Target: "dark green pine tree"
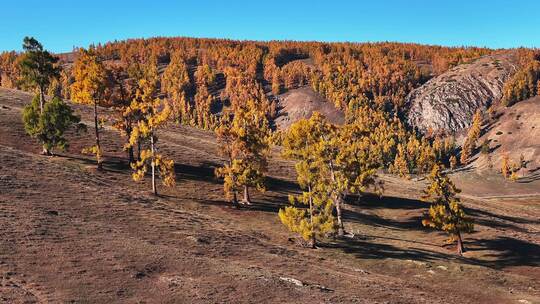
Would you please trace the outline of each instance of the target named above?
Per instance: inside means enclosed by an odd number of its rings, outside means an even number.
[[[45,100],[45,93],[52,79],[60,77],[60,68],[55,64],[58,62],[58,58],[49,53],[48,51],[44,50],[42,44],[32,37],[25,37],[23,41],[23,48],[25,52],[20,63],[21,74],[24,82],[28,87],[36,88],[39,92],[39,100],[40,112],[43,112]]]
[[[39,105],[39,98],[36,94],[31,104],[26,106],[23,111],[23,120],[26,132],[31,136],[37,139],[43,146],[43,153],[51,156],[53,147],[63,150],[68,146],[67,140],[64,136],[65,131],[72,127],[77,127],[77,131],[85,127],[80,122],[80,117],[74,114],[70,106],[65,103],[56,96],[44,106],[43,112],[40,112]]]

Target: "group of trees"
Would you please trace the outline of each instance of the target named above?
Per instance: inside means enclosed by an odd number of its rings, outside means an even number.
[[[157,194],[156,177],[159,173],[164,185],[171,186],[175,184],[174,162],[158,151],[158,130],[171,120],[215,131],[225,163],[215,174],[223,179],[226,196],[237,204],[239,192],[244,194],[240,203],[250,204],[250,188],[264,190],[264,182],[272,136],[271,123],[276,114],[276,103],[268,96],[293,88],[309,84],[346,113],[346,123],[341,126],[330,124],[320,113],[299,121],[282,135],[283,156],[296,162],[297,179],[302,190],[301,195],[290,196],[290,205],[279,211],[280,220],[292,231],[299,233],[311,246],[315,246],[318,239],[334,230],[339,237],[345,234],[342,212],[346,200],[359,195],[370,186],[378,191],[382,189],[375,176],[380,168],[404,176],[427,173],[440,166],[455,167],[457,150],[452,137],[427,136],[422,137],[406,128],[399,118],[403,99],[409,91],[440,70],[426,70],[419,62],[434,63],[448,57],[447,67],[489,52],[482,49],[459,49],[427,47],[409,44],[338,44],[279,42],[260,43],[197,39],[164,39],[132,40],[77,50],[74,63],[61,67],[58,59],[45,51],[35,39],[27,38],[25,42],[25,53],[19,56],[10,53],[1,57],[2,83],[32,86],[39,95],[25,111],[24,118],[28,133],[40,140],[48,153],[54,147],[64,148],[67,143],[62,134],[72,125],[80,125],[80,119],[59,97],[69,98],[78,103],[92,107],[95,144],[84,150],[95,155],[98,169],[103,167],[103,152],[101,132],[105,119],[100,113],[102,106],[113,111],[112,125],[126,137],[125,146],[136,180],[141,180],[151,170],[153,194]],[[462,211],[453,194],[456,190],[454,186],[431,194],[433,205],[428,224],[447,231],[454,237],[467,228]],[[447,178],[439,168],[433,183],[441,183],[433,188],[447,187]],[[474,148],[480,132],[470,130],[470,143]],[[46,93],[57,96],[46,103]],[[15,62],[18,68],[5,69]],[[457,228],[448,229],[448,220]]]
[[[160,94],[166,95],[172,109],[172,115],[177,120],[181,115],[183,123],[210,129],[217,128],[221,107],[230,103],[230,88],[240,81],[258,84],[266,93],[277,95],[287,90],[308,84],[339,108],[346,110],[350,102],[366,98],[379,108],[398,112],[402,109],[404,97],[413,89],[429,79],[453,66],[492,52],[488,49],[472,48],[451,48],[393,43],[369,43],[363,44],[280,41],[266,42],[245,42],[215,39],[169,38],[153,38],[149,39],[134,39],[90,47],[99,59],[126,71],[138,65],[143,66],[155,63],[162,68]],[[72,97],[71,87],[77,70],[72,67],[72,59],[80,57],[77,49],[74,53],[60,55],[60,62],[64,68],[42,91],[68,99]],[[0,83],[5,87],[24,88],[21,81],[24,71],[20,67],[21,55],[13,52],[0,53]]]
[[[503,91],[502,104],[506,106],[510,106],[518,102],[535,96],[540,95],[540,54],[530,51],[521,50],[521,63],[520,68],[505,84]]]
[[[474,153],[477,148],[477,142],[481,134],[482,122],[483,122],[481,113],[479,110],[474,114],[471,126],[469,129],[461,150],[460,161],[463,165],[467,164],[471,157]]]
[[[301,194],[289,196],[290,205],[279,211],[279,218],[290,231],[297,233],[312,247],[316,245],[317,239],[335,232],[338,237],[344,236],[345,230],[342,215],[342,209],[347,198],[360,195],[370,186],[377,192],[382,192],[382,184],[377,181],[377,171],[384,166],[386,155],[391,150],[385,149],[386,142],[378,140],[376,131],[380,122],[365,120],[366,115],[357,115],[361,119],[350,120],[343,126],[332,125],[321,114],[315,113],[308,119],[303,119],[292,125],[285,135],[283,141],[283,156],[295,161],[298,183],[302,190]],[[472,222],[465,214],[455,194],[460,192],[444,173],[438,163],[432,163],[430,179],[431,182],[424,198],[432,204],[422,224],[448,232],[452,240],[458,240],[458,253],[462,255],[463,249],[460,233],[472,231]],[[369,111],[364,108],[358,111]]]
[[[169,105],[159,97],[159,76],[156,64],[150,64],[143,67],[135,65],[123,71],[114,66],[107,66],[93,49],[80,49],[72,70],[73,77],[70,82],[70,96],[74,102],[93,107],[95,145],[82,151],[95,154],[98,171],[101,170],[103,161],[100,134],[104,120],[100,117],[98,109],[102,106],[113,108],[117,114],[113,126],[121,131],[127,138],[125,147],[128,152],[130,163],[134,171],[133,176],[134,180],[141,180],[151,167],[152,185],[153,194],[157,194],[155,177],[158,170],[164,185],[171,186],[175,184],[174,162],[158,152],[156,131],[168,121],[171,111]],[[80,117],[74,114],[70,106],[63,102],[58,95],[53,95],[51,100],[47,102],[45,94],[48,85],[61,78],[61,67],[57,64],[58,58],[45,51],[37,40],[26,37],[23,46],[25,52],[19,62],[22,80],[30,88],[34,88],[38,93],[30,105],[26,106],[23,112],[23,119],[27,133],[40,141],[43,147],[43,154],[51,155],[53,148],[65,149],[68,144],[64,134],[70,127],[76,126],[78,131],[84,127],[80,122]],[[136,144],[139,148],[139,154],[136,160],[133,154],[133,148]],[[141,144],[149,148],[141,150]]]

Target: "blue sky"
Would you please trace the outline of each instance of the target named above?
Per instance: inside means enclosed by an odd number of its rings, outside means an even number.
[[[104,42],[117,39],[166,36],[212,37],[257,40],[309,40],[332,41],[394,41],[457,46],[465,45],[486,46],[494,48],[505,48],[523,46],[540,48],[540,0],[381,0],[371,1],[265,0],[240,1],[226,0],[173,1],[111,0],[76,1],[72,0],[25,0],[21,1],[3,1],[0,22],[0,50],[20,50],[23,37],[27,35],[36,37],[49,49],[55,52],[69,51],[75,46],[87,46],[91,43]]]

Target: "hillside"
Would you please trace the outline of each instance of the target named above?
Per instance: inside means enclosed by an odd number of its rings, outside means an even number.
[[[456,132],[468,127],[476,110],[484,111],[493,104],[501,100],[503,85],[517,69],[516,54],[506,52],[501,54],[485,56],[473,62],[460,65],[430,80],[425,84],[412,91],[406,98],[408,122],[412,126],[425,133],[429,130],[436,132]]]
[[[295,122],[303,118],[307,118],[311,117],[312,113],[316,111],[324,115],[331,122],[337,124],[344,124],[344,116],[343,112],[335,108],[333,104],[325,99],[314,91],[309,87],[303,87],[301,88],[291,90],[284,94],[278,96],[278,114],[275,120],[277,128],[282,130],[286,129]]]
[[[253,206],[235,208],[223,199],[222,184],[213,177],[214,168],[221,163],[213,133],[172,124],[159,133],[161,150],[175,160],[178,182],[173,189],[163,189],[161,197],[153,197],[148,193],[149,182],[133,183],[122,147],[123,139],[108,126],[104,130],[105,170],[97,173],[92,157],[80,155],[81,148],[91,144],[91,136],[70,134],[70,150],[51,158],[39,155],[39,146],[24,134],[20,116],[22,107],[29,102],[31,95],[19,91],[0,89],[0,274],[0,300],[7,303],[109,302],[122,303],[146,302],[185,303],[318,303],[535,303],[540,301],[540,197],[530,195],[539,185],[537,180],[527,184],[509,183],[499,178],[479,179],[469,172],[458,173],[452,176],[464,190],[462,196],[468,213],[476,218],[475,232],[465,237],[467,251],[464,258],[457,258],[452,247],[443,246],[446,235],[421,227],[420,218],[427,205],[417,199],[425,183],[382,175],[385,185],[384,197],[367,195],[359,202],[347,202],[345,213],[346,229],[354,235],[344,240],[328,239],[317,249],[300,248],[277,219],[277,211],[297,189],[292,163],[280,158],[277,150],[272,153],[267,193],[255,193]],[[92,118],[90,108],[73,106],[89,126]],[[503,188],[514,194],[507,197]]]
[[[488,160],[486,156],[480,155],[475,163],[478,168],[485,169],[494,164],[498,170],[504,155],[507,155],[513,163],[518,163],[522,155],[527,167],[521,170],[520,175],[528,177],[524,180],[534,179],[539,177],[540,163],[540,96],[528,100],[520,102],[508,108],[501,108],[493,115],[497,118],[491,123],[484,127],[485,134],[480,138],[480,142],[488,141],[490,145],[490,154],[491,160]]]

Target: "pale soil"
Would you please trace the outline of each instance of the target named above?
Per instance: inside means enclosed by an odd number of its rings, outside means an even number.
[[[425,182],[385,177],[385,197],[365,196],[360,203],[350,202],[345,213],[346,229],[356,236],[345,240],[327,240],[314,250],[299,247],[280,223],[276,212],[287,200],[287,195],[297,190],[291,163],[280,159],[275,152],[271,164],[268,190],[265,194],[253,193],[254,206],[236,209],[223,200],[222,186],[213,176],[214,167],[221,162],[211,133],[184,127],[170,127],[160,134],[161,151],[175,159],[178,185],[157,198],[148,194],[149,183],[132,183],[122,148],[123,137],[107,128],[103,139],[106,152],[105,171],[96,172],[92,158],[78,152],[91,143],[90,134],[71,135],[71,149],[54,157],[39,156],[39,145],[24,134],[19,110],[30,99],[27,94],[1,89],[0,94],[0,302],[11,303],[359,303],[540,303],[540,197],[528,195],[538,188],[538,183],[518,184],[480,178],[470,173],[461,173],[453,176],[464,190],[463,197],[468,213],[476,218],[475,232],[465,236],[467,251],[464,258],[456,257],[453,246],[443,246],[446,236],[421,226],[420,218],[427,205],[417,200]],[[86,121],[90,121],[90,110],[76,107]],[[292,278],[303,282],[301,287],[279,278]],[[505,187],[516,190],[501,191]]]

